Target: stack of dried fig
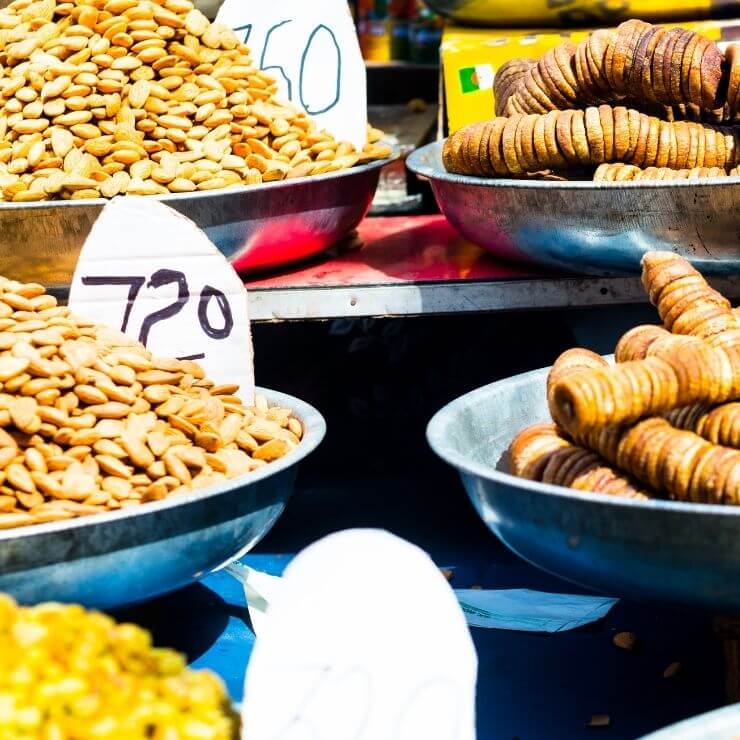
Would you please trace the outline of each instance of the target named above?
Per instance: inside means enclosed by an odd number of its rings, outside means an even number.
[[[587,350],[572,350],[559,357],[548,377],[548,400],[554,424],[538,424],[518,434],[509,450],[510,471],[521,477],[597,492],[634,496],[664,494],[679,500],[740,505],[740,318],[724,297],[712,289],[689,263],[673,253],[650,252],[643,259],[643,283],[665,326],[639,326],[625,334],[615,349],[615,366]]]
[[[731,45],[724,55],[714,42],[694,32],[678,28],[667,29],[631,19],[614,30],[599,30],[577,45],[567,40],[537,59],[513,59],[497,71],[494,89],[497,118],[469,126],[454,133],[445,144],[443,159],[446,170],[460,174],[512,176],[598,167],[603,164],[632,165],[628,170],[620,167],[598,169],[596,180],[613,181],[727,176],[738,165],[736,121],[740,120],[740,62],[736,45]],[[686,171],[674,177],[668,170]]]

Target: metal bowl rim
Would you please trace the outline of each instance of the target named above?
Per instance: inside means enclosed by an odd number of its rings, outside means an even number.
[[[371,161],[335,172],[326,173],[287,180],[282,180],[254,185],[237,185],[218,190],[195,191],[188,193],[174,193],[166,195],[134,196],[139,197],[153,198],[165,203],[174,203],[185,200],[210,200],[244,193],[248,194],[284,188],[290,188],[315,182],[361,175],[383,167],[397,160],[400,155],[398,147],[394,147],[390,156],[384,159]],[[66,208],[103,206],[111,200],[102,197],[93,199],[37,201],[24,203],[0,202],[0,214],[5,211],[52,208]]]
[[[429,445],[438,456],[453,467],[464,473],[512,488],[522,489],[537,496],[553,496],[619,508],[621,507],[665,511],[680,514],[691,514],[714,517],[718,515],[740,517],[740,506],[729,506],[717,504],[690,503],[657,499],[633,499],[605,494],[581,492],[556,485],[527,480],[495,469],[473,460],[458,451],[446,441],[446,430],[450,417],[462,408],[473,407],[478,397],[487,397],[493,388],[509,383],[526,381],[531,377],[543,373],[550,368],[541,368],[499,380],[471,391],[455,399],[437,411],[427,425],[426,434]]]
[[[560,181],[536,180],[527,180],[508,178],[488,178],[450,173],[443,169],[431,165],[424,161],[422,157],[435,150],[441,150],[444,141],[435,141],[417,149],[408,156],[407,161],[408,168],[417,175],[436,181],[495,189],[552,190],[578,190],[599,191],[609,193],[621,188],[630,189],[659,189],[668,190],[680,188],[711,188],[740,185],[740,175],[724,177],[707,178],[666,182],[665,181],[597,182],[586,180]]]
[[[685,737],[697,737],[694,733],[703,729],[710,730],[729,730],[740,721],[740,702],[699,714],[662,728],[642,737],[641,740],[680,740]],[[716,726],[718,721],[721,726]]]
[[[136,507],[65,520],[18,527],[0,531],[0,546],[9,542],[52,534],[90,526],[154,515],[164,510],[210,499],[242,487],[248,487],[274,475],[278,474],[297,464],[315,450],[324,438],[326,431],[326,422],[321,413],[308,403],[289,395],[257,386],[254,391],[265,396],[270,403],[291,409],[304,426],[304,434],[296,448],[283,457],[251,473],[208,487],[185,494],[173,496]]]

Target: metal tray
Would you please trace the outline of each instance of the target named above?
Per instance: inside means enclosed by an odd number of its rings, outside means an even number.
[[[0,589],[26,604],[44,601],[77,602],[89,607],[108,609],[140,601],[177,589],[240,557],[264,537],[282,512],[294,486],[297,465],[319,445],[325,433],[325,422],[320,413],[306,403],[290,396],[262,389],[270,403],[291,408],[304,425],[304,437],[298,447],[287,456],[249,475],[208,489],[151,503],[139,508],[10,530],[0,531]]]
[[[191,219],[201,228],[240,272],[264,269],[299,260],[322,251],[338,241],[358,225],[370,206],[382,167],[393,160],[386,159],[323,175],[224,190],[162,196],[154,196]],[[39,282],[51,289],[64,290],[69,286],[82,246],[106,199],[92,199],[83,201],[58,201],[27,204],[0,203],[0,272],[23,282]]]
[[[737,740],[740,728],[740,704],[734,704],[685,720],[643,737],[642,740]]]
[[[582,493],[561,487],[524,480],[503,472],[502,457],[515,434],[530,424],[549,419],[545,388],[547,369],[541,369],[493,383],[458,398],[438,412],[428,425],[427,436],[433,451],[459,471],[465,487],[477,511],[489,528],[513,551],[531,563],[558,576],[611,595],[640,600],[699,606],[724,612],[740,610],[740,507],[694,504],[660,500],[638,501],[599,494]]]
[[[417,150],[407,160],[409,168],[418,175],[429,179],[440,210],[465,237],[499,257],[584,274],[627,274],[639,272],[640,258],[644,252],[656,249],[672,250],[684,255],[703,272],[710,274],[736,274],[740,269],[740,177],[669,183],[657,182],[595,183],[591,181],[554,181],[481,178],[450,174],[443,168],[441,156],[442,142],[435,142]]]

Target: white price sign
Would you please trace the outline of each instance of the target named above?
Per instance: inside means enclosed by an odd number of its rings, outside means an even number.
[[[219,11],[216,21],[234,29],[240,39],[250,47],[256,64],[278,80],[280,97],[303,109],[316,120],[319,127],[328,131],[337,139],[350,141],[360,150],[367,141],[366,73],[347,0],[272,0],[263,3],[252,0],[226,0]]]
[[[261,601],[269,597],[269,607],[261,613],[259,631],[247,670],[243,705],[243,740],[474,740],[477,660],[471,636],[454,593],[430,558],[416,547],[388,533],[375,530],[349,530],[329,536],[305,549],[290,563],[280,584],[250,570],[247,574],[247,597]]]
[[[69,304],[75,312],[118,329],[131,338],[140,341],[157,356],[197,360],[216,383],[239,383],[242,401],[252,403],[254,393],[253,354],[246,291],[234,269],[200,229],[190,220],[155,199],[126,196],[114,199],[105,206],[83,246],[70,289]]]

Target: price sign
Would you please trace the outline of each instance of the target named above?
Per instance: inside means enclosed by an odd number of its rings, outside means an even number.
[[[190,220],[155,199],[128,197],[111,200],[103,209],[83,246],[70,289],[69,305],[79,314],[119,329],[128,336],[141,342],[157,356],[197,360],[216,383],[239,383],[242,401],[252,403],[254,391],[253,354],[246,291],[234,269],[200,229]]]
[[[242,708],[244,740],[475,740],[475,693],[477,659],[470,634],[453,591],[429,557],[416,547],[385,532],[373,530],[348,530],[328,537],[307,548],[291,562],[262,619],[248,667]]]
[[[272,0],[263,3],[252,0],[225,0],[217,16],[217,21],[234,29],[240,39],[250,47],[257,65],[278,80],[280,97],[303,109],[316,120],[319,127],[328,131],[339,140],[348,140],[360,149],[366,144],[367,126],[366,73],[347,0]]]

